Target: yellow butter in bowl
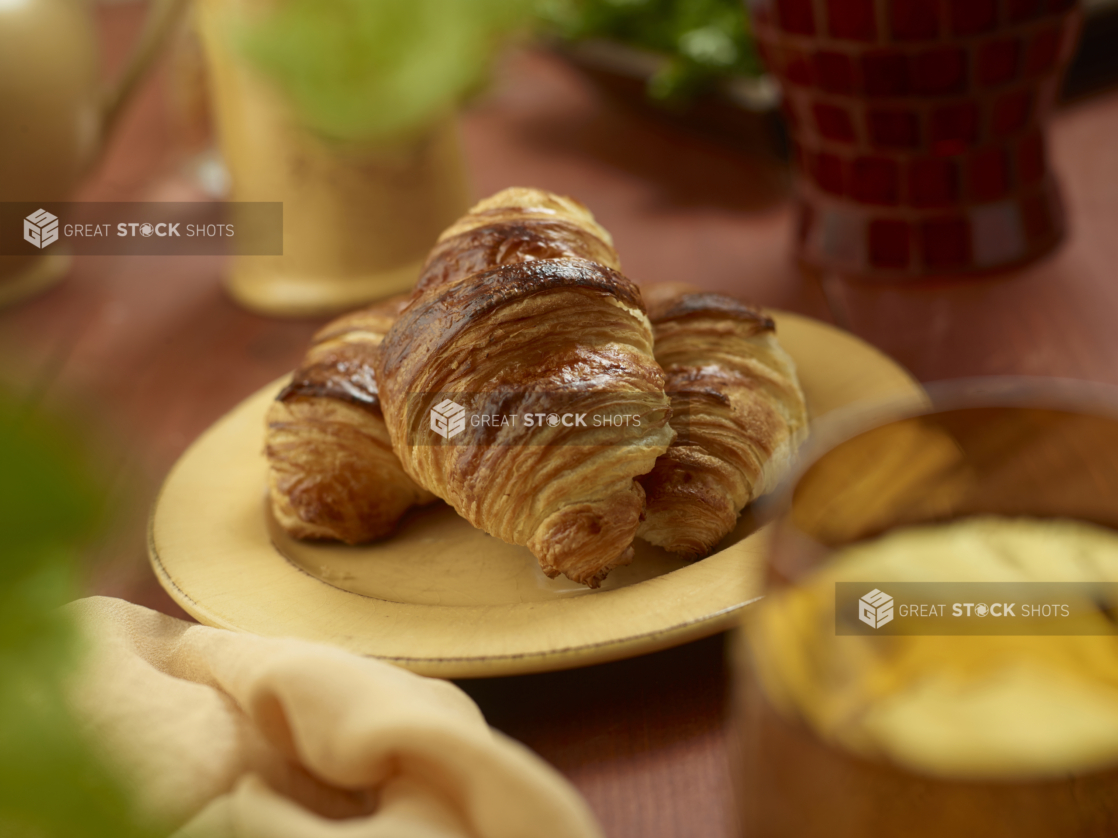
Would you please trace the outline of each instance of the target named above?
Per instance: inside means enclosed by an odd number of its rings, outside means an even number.
[[[1085,595],[1071,605],[1080,616],[1076,636],[1019,636],[837,635],[835,625],[835,583],[844,581],[969,583],[974,582],[1118,582],[1118,533],[1079,521],[983,516],[943,524],[909,527],[839,550],[827,564],[797,586],[776,590],[754,610],[747,624],[747,639],[758,678],[772,704],[786,717],[800,720],[827,742],[857,754],[935,776],[976,779],[1013,779],[1059,777],[1118,764],[1118,639],[1105,612]]]

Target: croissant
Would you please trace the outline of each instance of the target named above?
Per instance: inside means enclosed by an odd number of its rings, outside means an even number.
[[[435,286],[455,282],[472,274],[506,264],[535,260],[577,258],[585,259],[619,271],[620,264],[610,236],[583,205],[573,199],[540,190],[514,187],[483,200],[441,234],[424,265],[415,290],[415,297]]]
[[[635,478],[649,471],[673,439],[663,373],[653,357],[651,327],[636,286],[616,270],[617,259],[607,235],[579,203],[540,191],[514,188],[480,203],[441,237],[407,306],[386,336],[376,362],[385,420],[404,469],[418,484],[449,503],[472,524],[508,542],[529,547],[545,573],[597,587],[611,569],[629,561],[644,506],[644,492]]]
[[[667,453],[658,459],[652,471],[639,479],[647,495],[646,517],[638,535],[653,544],[691,558],[703,557],[732,530],[742,509],[754,499],[772,490],[789,466],[807,428],[807,411],[792,360],[777,342],[772,319],[730,297],[715,294],[680,292],[677,285],[648,289],[649,313],[655,336],[655,356],[665,371],[673,412],[671,423],[677,434]]]
[[[286,532],[297,538],[335,539],[353,544],[386,536],[409,507],[436,499],[407,476],[393,452],[383,416],[371,359],[405,301],[399,298],[339,317],[317,333],[301,367],[268,409],[265,452],[269,463],[269,495],[274,517]]]

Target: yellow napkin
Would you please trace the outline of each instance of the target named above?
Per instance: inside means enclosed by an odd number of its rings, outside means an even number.
[[[194,625],[119,600],[96,597],[66,606],[86,636],[89,652],[71,684],[71,700],[78,717],[135,789],[141,812],[179,838],[591,838],[602,835],[585,803],[562,777],[524,747],[488,727],[475,704],[455,686],[334,648],[291,639],[270,639]]]

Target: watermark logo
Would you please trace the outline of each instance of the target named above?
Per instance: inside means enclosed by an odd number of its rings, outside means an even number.
[[[890,591],[886,593],[869,580],[835,583],[835,629],[837,635],[868,635],[872,634],[946,636],[957,635],[1099,635],[1118,636],[1118,578],[1105,578],[1089,582],[1034,582],[1028,581],[976,582],[902,582],[893,580],[883,581]]]
[[[451,439],[463,431],[466,425],[466,412],[465,408],[448,398],[433,407],[430,412],[430,428],[446,440]]]
[[[44,209],[40,209],[24,218],[23,233],[24,240],[41,249],[46,247],[58,240],[59,236],[59,224],[58,217],[48,212]]]
[[[669,402],[662,393],[608,393],[579,388],[559,389],[552,391],[496,387],[492,390],[476,391],[453,390],[409,393],[405,413],[409,445],[519,446],[524,445],[560,446],[581,445],[646,444],[647,434],[654,434],[667,423],[670,413]]]
[[[283,206],[281,202],[229,202],[207,201],[168,202],[14,202],[0,200],[0,255],[28,256],[30,246],[42,250],[52,245],[73,255],[283,255]]]
[[[875,589],[859,599],[859,620],[875,629],[879,628],[892,621],[894,616],[894,601],[892,597],[879,589]]]

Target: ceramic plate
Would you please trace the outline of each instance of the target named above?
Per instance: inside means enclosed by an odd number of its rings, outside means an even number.
[[[265,502],[266,463],[262,454],[265,411],[284,382],[280,380],[252,395],[201,436],[174,466],[163,487],[150,526],[150,558],[161,583],[182,607],[204,624],[270,636],[294,636],[333,644],[439,677],[480,677],[567,668],[646,653],[709,635],[731,626],[738,611],[758,596],[768,528],[758,528],[749,512],[713,555],[691,565],[639,541],[634,563],[614,571],[596,592],[563,579],[547,580],[526,548],[505,544],[472,527],[443,504],[413,511],[390,540],[358,547],[294,541],[274,525]],[[856,402],[920,394],[920,388],[901,367],[862,341],[831,326],[796,315],[775,313],[781,342],[795,359],[813,419]]]

